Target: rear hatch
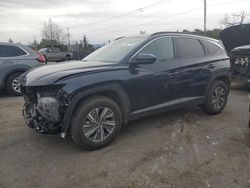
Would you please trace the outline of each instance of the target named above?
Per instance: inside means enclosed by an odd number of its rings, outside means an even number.
[[[225,29],[220,33],[221,39],[230,58],[231,62],[232,72],[233,76],[240,77],[245,77],[250,78],[250,24],[242,24],[240,25],[233,26]]]

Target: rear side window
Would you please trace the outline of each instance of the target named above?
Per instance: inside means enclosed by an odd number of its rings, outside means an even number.
[[[6,46],[0,45],[0,57],[8,57],[7,51],[5,47]]]
[[[15,46],[1,45],[0,46],[0,57],[15,57],[24,55],[28,54],[25,51],[20,48]]]
[[[152,55],[156,56],[158,62],[161,61],[172,59],[174,58],[174,55],[173,42],[172,38],[168,38],[166,37],[164,38],[160,38],[153,41],[143,48],[140,52],[141,53],[154,54]]]
[[[9,57],[14,57],[19,56],[26,55],[26,52],[20,48],[15,46],[5,46],[8,56]]]
[[[206,41],[201,40],[203,41],[202,42],[206,49],[208,54],[213,54],[220,50],[220,48],[214,44],[210,42]]]
[[[178,53],[178,57],[183,58],[191,58],[200,57],[205,55],[203,46],[202,45],[199,40],[190,38],[176,38],[177,49]]]

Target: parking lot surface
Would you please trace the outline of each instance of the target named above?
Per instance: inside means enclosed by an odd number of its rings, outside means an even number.
[[[81,150],[68,139],[63,139],[58,136],[42,135],[27,127],[24,122],[21,113],[23,102],[22,97],[10,97],[4,93],[0,97],[0,187],[102,187],[227,187],[250,187],[250,132],[248,126],[248,97],[250,89],[243,86],[234,84],[231,89],[228,103],[224,112],[215,116],[210,116],[201,111],[200,107],[191,107],[144,118],[131,122],[123,128],[117,139],[108,147],[95,151],[89,151]]]

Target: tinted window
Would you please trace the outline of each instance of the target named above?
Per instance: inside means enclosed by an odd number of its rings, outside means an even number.
[[[174,57],[173,41],[172,38],[160,38],[153,41],[143,48],[140,52],[140,53],[144,53],[153,54],[157,59],[157,61],[162,61],[170,59],[173,59]]]
[[[204,51],[203,47],[199,41],[200,40],[188,38],[177,38],[176,40],[178,52],[178,57],[183,58],[189,58],[200,57],[204,55]]]
[[[8,57],[8,56],[5,46],[1,45],[0,46],[0,57]]]
[[[206,41],[202,41],[203,45],[206,47],[208,54],[213,54],[216,53],[219,49],[220,51],[220,48],[214,44],[210,42]]]
[[[19,56],[26,55],[26,52],[18,47],[14,46],[4,46],[6,50],[8,55],[6,56],[10,57],[14,57]]]

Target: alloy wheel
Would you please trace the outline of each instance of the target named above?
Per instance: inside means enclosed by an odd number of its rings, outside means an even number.
[[[108,138],[114,131],[116,125],[115,116],[113,112],[110,108],[106,107],[97,107],[95,108],[89,112],[85,119],[83,126],[83,130],[84,134],[90,141],[95,142],[102,142]]]
[[[220,87],[216,87],[212,96],[212,105],[215,110],[219,110],[224,106],[226,99],[226,92],[224,88]]]
[[[21,93],[21,86],[18,80],[16,79],[15,78],[12,82],[12,87],[15,92],[20,93]]]

